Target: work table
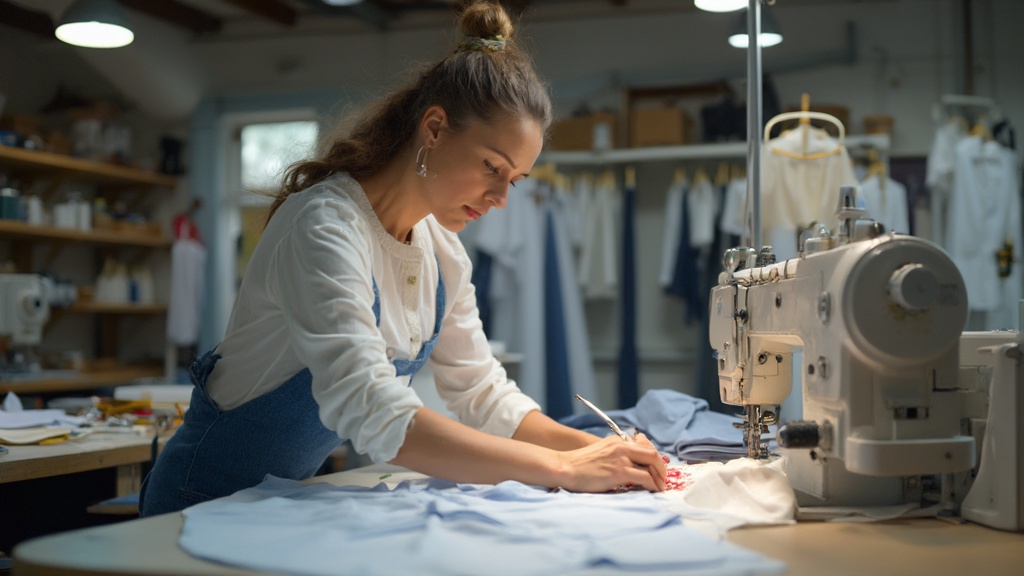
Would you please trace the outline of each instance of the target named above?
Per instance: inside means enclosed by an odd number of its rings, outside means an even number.
[[[935,519],[908,519],[874,523],[837,523],[803,522],[793,525],[745,528],[728,532],[727,540],[787,563],[791,575],[938,574],[969,573],[994,575],[1016,573],[1024,562],[1024,534],[1003,532],[968,523],[959,525]],[[255,573],[199,560],[188,555],[176,545],[183,522],[179,512],[112,525],[73,531],[39,538],[22,543],[14,551],[14,576],[123,574],[234,575]],[[401,468],[384,464],[319,477],[313,480],[340,485],[375,485],[387,473],[389,483],[423,476]]]

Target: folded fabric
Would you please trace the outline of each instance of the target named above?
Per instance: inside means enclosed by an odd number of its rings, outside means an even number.
[[[742,418],[710,411],[708,402],[678,391],[666,389],[654,389],[646,392],[633,408],[607,411],[607,415],[623,428],[632,427],[646,434],[659,450],[673,454],[684,461],[729,460],[746,455],[742,434],[734,425],[742,422]],[[608,428],[600,418],[593,414],[585,413],[561,419],[562,424],[601,436],[609,434]]]
[[[640,491],[616,494],[582,494],[548,490],[508,481],[494,486],[454,484],[438,480],[404,481],[392,489],[383,484],[372,488],[308,484],[268,477],[261,485],[187,509],[180,544],[187,553],[200,558],[255,570],[295,574],[424,575],[488,575],[683,574],[783,573],[784,564],[691,529],[652,494]]]

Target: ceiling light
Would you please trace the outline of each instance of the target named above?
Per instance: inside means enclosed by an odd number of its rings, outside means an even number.
[[[694,3],[697,8],[711,12],[732,12],[749,6],[748,0],[695,0]]]
[[[63,14],[55,31],[56,37],[62,41],[77,46],[96,48],[115,48],[129,45],[135,37],[129,27],[127,19],[115,0],[76,0]]]
[[[349,6],[361,3],[364,0],[322,0],[323,3],[333,6]]]
[[[776,45],[782,42],[783,38],[779,28],[771,12],[766,5],[760,8],[761,20],[759,43],[761,47],[768,47]],[[739,20],[734,32],[729,38],[729,44],[737,48],[747,48],[749,43],[747,31],[747,19],[748,11],[744,11],[740,16]]]

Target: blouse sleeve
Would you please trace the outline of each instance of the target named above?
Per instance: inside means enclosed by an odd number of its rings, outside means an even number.
[[[282,309],[296,355],[313,374],[312,393],[319,407],[319,417],[324,425],[351,441],[358,452],[366,454],[376,463],[394,459],[404,441],[406,431],[422,402],[413,391],[396,377],[395,369],[390,362],[372,310],[373,299],[369,236],[358,216],[340,205],[328,202],[312,206],[297,217],[291,229],[275,247],[273,258],[274,273],[268,280],[268,292]]]
[[[471,281],[471,263],[456,235],[452,235],[436,243],[435,248],[442,259],[442,268],[451,304],[445,316],[437,343],[430,357],[434,368],[435,385],[439,395],[460,421],[476,429],[499,436],[511,437],[528,412],[541,409],[536,402],[521,392],[515,382],[507,378],[506,371],[493,355],[482,327],[476,303],[475,289]]]

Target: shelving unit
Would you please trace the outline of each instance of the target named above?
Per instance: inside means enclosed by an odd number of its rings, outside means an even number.
[[[91,186],[104,197],[124,199],[131,204],[166,191],[172,192],[178,181],[173,177],[135,168],[97,162],[55,154],[0,146],[0,170],[21,182],[26,189],[31,187],[48,203],[64,185],[71,183]],[[138,262],[155,250],[169,250],[173,242],[165,233],[153,234],[133,230],[95,229],[85,231],[48,226],[31,225],[20,221],[0,220],[0,241],[12,245],[11,256],[19,271],[37,271],[41,265],[51,266],[61,252],[74,246],[86,246],[102,254],[129,251]],[[31,394],[87,390],[130,383],[138,378],[163,376],[166,367],[160,365],[115,365],[91,371],[68,372],[44,372],[37,378],[0,380],[0,392]],[[120,320],[126,317],[143,318],[166,315],[167,304],[150,304],[79,302],[67,308],[52,309],[48,330],[68,315],[96,315],[99,354],[103,357],[116,354],[118,346],[118,327]],[[38,247],[43,247],[43,262],[33,262]]]
[[[553,163],[559,166],[576,166],[622,164],[646,162],[696,160],[711,160],[746,157],[747,151],[747,142],[729,142],[658,147],[613,149],[605,151],[546,151],[541,154],[538,163]],[[845,138],[845,146],[854,156],[858,149],[875,148],[883,157],[890,147],[890,136],[883,134],[878,135],[850,135]]]

